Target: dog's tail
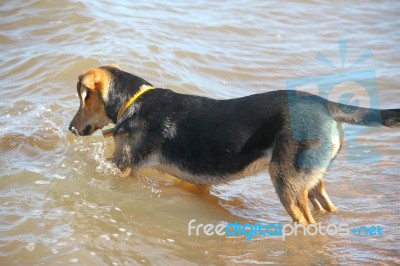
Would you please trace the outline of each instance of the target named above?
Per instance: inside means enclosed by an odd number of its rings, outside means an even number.
[[[370,108],[357,107],[333,102],[329,102],[329,111],[332,118],[338,122],[352,124],[367,126],[377,126],[396,127],[400,127],[400,109],[387,109],[383,110]]]

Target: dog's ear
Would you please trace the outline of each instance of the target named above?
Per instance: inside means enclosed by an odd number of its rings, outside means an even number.
[[[95,70],[88,70],[83,76],[82,74],[81,82],[84,86],[90,90],[95,90],[96,88],[96,83],[99,83],[101,79],[100,75],[97,74]]]
[[[77,92],[79,96],[82,100],[83,106],[85,105],[85,101],[87,96],[87,88],[84,86],[82,86],[82,79],[84,75],[85,74],[83,74],[78,77],[77,88]]]
[[[80,81],[87,89],[92,91],[96,91],[102,95],[104,101],[107,101],[110,82],[110,77],[109,73],[102,69],[91,69],[87,71],[86,71],[81,77]]]

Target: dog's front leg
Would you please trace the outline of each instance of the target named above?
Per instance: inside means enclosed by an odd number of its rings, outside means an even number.
[[[131,164],[133,163],[132,156],[131,144],[129,141],[121,139],[116,139],[115,144],[115,148],[113,156],[111,159],[112,163],[118,167],[124,177],[128,176],[131,174],[133,165]]]
[[[130,162],[131,160],[124,155],[123,155],[116,153],[115,152],[114,157],[108,159],[111,160],[114,165],[116,165],[121,172],[122,177],[126,177],[130,175],[132,171],[132,166]]]

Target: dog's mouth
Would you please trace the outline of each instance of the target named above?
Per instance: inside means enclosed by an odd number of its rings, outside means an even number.
[[[86,136],[91,135],[94,131],[94,127],[90,125],[87,125],[84,129],[83,131],[78,131],[74,126],[70,126],[69,129],[74,135],[79,136]]]
[[[93,126],[89,125],[87,125],[82,132],[81,136],[82,135],[85,136],[90,135],[92,134],[94,130],[93,131]]]

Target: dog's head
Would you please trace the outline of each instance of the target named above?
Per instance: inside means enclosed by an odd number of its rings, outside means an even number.
[[[78,111],[69,125],[69,130],[74,134],[83,136],[90,135],[97,130],[102,128],[113,121],[111,119],[107,114],[105,108],[106,103],[108,100],[108,95],[111,79],[111,74],[105,69],[97,68],[88,70],[79,76],[77,84],[77,91],[80,101],[80,106]]]
[[[77,91],[80,101],[80,106],[78,111],[69,125],[69,130],[76,135],[85,136],[90,135],[97,130],[102,128],[111,122],[116,123],[118,111],[143,85],[152,86],[150,83],[139,77],[123,71],[117,65],[111,65],[88,70],[79,76],[77,84]]]

